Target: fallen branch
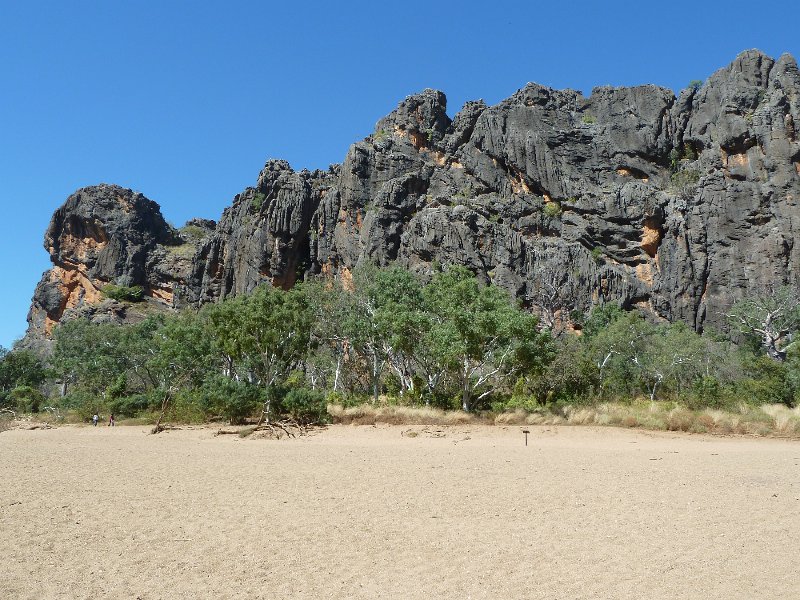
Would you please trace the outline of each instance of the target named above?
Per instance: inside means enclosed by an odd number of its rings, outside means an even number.
[[[293,419],[286,419],[278,421],[267,421],[253,428],[251,432],[268,431],[271,437],[281,440],[282,434],[289,438],[308,435],[310,429],[315,424],[303,424],[298,422]]]
[[[226,435],[237,435],[241,436],[244,432],[248,432],[248,431],[252,432],[253,428],[245,428],[241,429],[234,430],[230,429],[220,429],[215,432],[213,436]]]
[[[48,429],[52,429],[52,428],[49,424],[45,423],[38,423],[40,424],[35,424],[27,427],[24,429],[31,430],[37,430],[41,429],[44,430]]]
[[[163,425],[160,423],[158,423],[151,429],[150,434],[153,435],[166,431],[180,430],[184,429],[182,427],[169,425]]]

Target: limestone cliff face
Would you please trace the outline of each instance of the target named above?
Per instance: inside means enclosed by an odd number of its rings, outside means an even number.
[[[69,306],[97,304],[99,284],[112,281],[143,285],[153,300],[170,307],[202,303],[249,291],[263,281],[287,288],[310,273],[345,277],[360,261],[371,260],[381,265],[398,264],[425,275],[435,262],[464,264],[484,279],[507,288],[551,325],[568,324],[569,314],[609,300],[646,310],[656,318],[685,321],[697,329],[724,324],[723,312],[734,300],[769,284],[799,283],[800,257],[794,243],[800,221],[800,76],[795,60],[786,54],[776,61],[757,51],[747,51],[699,87],[675,94],[657,86],[594,89],[590,97],[530,84],[494,107],[471,101],[452,120],[447,116],[445,94],[430,89],[408,98],[377,124],[375,134],[351,147],[343,163],[325,172],[293,171],[285,161],[268,161],[255,186],[242,192],[186,260],[175,260],[176,233],[163,223],[156,206],[139,195],[106,185],[79,191],[56,213],[45,240],[54,264],[37,289],[30,320],[32,332],[47,332]]]
[[[190,242],[165,222],[156,203],[133,191],[116,186],[106,184],[78,190],[55,212],[45,235],[44,245],[50,255],[53,265],[37,286],[28,318],[29,328],[26,338],[29,342],[49,337],[54,326],[63,319],[83,315],[97,321],[106,320],[122,322],[134,321],[153,311],[176,308],[182,304],[181,295],[184,280],[191,270],[191,253],[185,251]],[[105,298],[101,290],[109,284],[131,287],[140,285],[144,291],[144,302],[133,305]]]

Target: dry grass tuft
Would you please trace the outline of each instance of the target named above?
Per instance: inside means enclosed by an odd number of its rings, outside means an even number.
[[[9,409],[0,409],[0,433],[14,429],[18,427],[20,423],[18,416],[15,412]]]
[[[334,422],[343,424],[366,425],[373,425],[379,423],[402,425],[460,425],[477,422],[478,418],[471,414],[460,411],[444,411],[439,409],[424,407],[384,406],[363,405],[354,407],[346,408],[339,405],[328,405],[328,412]]]
[[[790,408],[780,404],[763,405],[760,411],[772,418],[772,427],[775,433],[779,435],[796,436],[800,433],[800,407]]]
[[[535,413],[529,413],[521,409],[518,409],[513,411],[500,413],[496,417],[494,422],[498,425],[513,425],[534,424],[538,424],[540,423],[529,422],[528,419],[532,417],[536,417],[541,416]]]
[[[565,411],[568,424],[581,425],[591,425],[596,423],[597,416],[597,412],[593,409],[581,407],[569,407]]]
[[[237,435],[241,438],[245,438],[248,437],[254,433],[256,428],[254,426],[252,427],[246,427],[240,430]]]
[[[695,413],[685,408],[679,407],[670,411],[667,418],[667,429],[671,431],[690,431],[694,425],[695,417]]]
[[[783,405],[767,405],[760,407],[741,404],[735,412],[712,409],[696,411],[672,402],[651,402],[646,399],[637,399],[629,404],[605,403],[594,406],[568,406],[557,412],[549,412],[543,409],[532,412],[518,409],[496,414],[492,422],[497,425],[595,425],[729,435],[771,436],[800,438],[800,408],[790,408]],[[409,425],[460,425],[485,421],[483,417],[458,411],[444,411],[437,409],[378,405],[365,405],[349,408],[331,404],[327,410],[336,423],[370,425],[378,423]]]

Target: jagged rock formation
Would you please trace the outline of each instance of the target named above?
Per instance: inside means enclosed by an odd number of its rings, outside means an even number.
[[[239,194],[213,230],[205,223],[191,245],[165,224],[154,204],[127,190],[104,185],[79,191],[55,214],[45,240],[55,265],[36,289],[28,333],[43,334],[72,307],[97,305],[99,284],[110,282],[143,285],[152,301],[170,307],[194,305],[249,291],[264,280],[286,288],[310,274],[346,277],[361,260],[400,265],[425,275],[435,262],[465,264],[484,279],[507,288],[551,324],[567,323],[572,311],[584,312],[600,302],[615,301],[644,309],[657,318],[685,321],[698,330],[724,324],[724,311],[737,298],[769,284],[798,283],[800,260],[794,241],[800,222],[800,72],[789,54],[776,61],[757,51],[746,51],[698,88],[686,89],[677,97],[669,90],[650,85],[631,88],[596,88],[589,97],[530,84],[496,106],[470,101],[451,121],[442,92],[428,90],[410,97],[377,124],[375,134],[351,147],[343,163],[323,172],[293,171],[285,161],[268,161],[255,186]]]
[[[186,303],[178,295],[190,271],[196,243],[214,230],[215,222],[196,220],[187,224],[183,231],[176,231],[163,219],[158,205],[141,194],[118,186],[103,184],[78,190],[55,212],[45,235],[44,245],[49,253],[54,266],[46,272],[36,289],[28,318],[29,326],[26,342],[49,337],[54,326],[63,319],[82,316],[98,321],[133,322],[154,311],[176,308]],[[141,303],[120,302],[105,297],[102,289],[109,284],[128,287],[142,286],[145,300]]]

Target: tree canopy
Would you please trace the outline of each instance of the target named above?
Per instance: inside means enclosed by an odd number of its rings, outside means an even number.
[[[511,409],[646,398],[653,402],[672,400],[695,406],[731,406],[740,402],[793,404],[800,395],[800,355],[790,343],[800,323],[795,294],[787,287],[768,297],[743,300],[731,309],[732,336],[697,333],[681,323],[672,324],[611,304],[599,305],[581,319],[580,335],[560,329],[554,332],[500,288],[483,283],[464,267],[438,268],[425,279],[399,267],[383,269],[367,264],[354,268],[351,278],[309,280],[288,291],[261,285],[251,293],[171,316],[151,317],[139,323],[125,326],[76,320],[58,326],[48,371],[37,356],[24,350],[0,351],[0,402],[33,407],[31,390],[54,395],[54,380],[64,396],[51,401],[87,416],[98,410],[112,410],[121,416],[145,413],[180,420],[224,419],[237,423],[249,418],[262,422],[285,416],[306,422],[324,418],[324,403],[397,402],[471,411]]]

